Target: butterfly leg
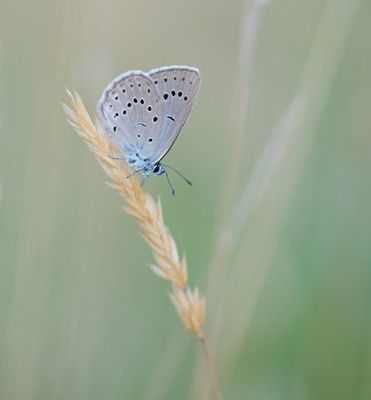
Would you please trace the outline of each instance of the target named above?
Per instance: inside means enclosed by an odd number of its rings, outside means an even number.
[[[143,186],[147,180],[149,176],[149,174],[145,174],[144,178],[142,179],[141,186]]]
[[[129,178],[139,172],[143,170],[141,169],[137,170],[136,170],[128,175],[128,176],[125,177],[128,178]]]

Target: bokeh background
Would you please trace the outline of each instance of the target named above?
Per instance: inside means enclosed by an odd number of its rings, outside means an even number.
[[[274,400],[285,399],[371,399],[371,78],[371,2],[367,0],[244,0],[132,1],[124,0],[0,1],[0,398],[5,400],[100,399],[210,399],[209,379],[197,340],[187,336],[168,298],[168,285],[150,272],[151,255],[132,220],[122,212],[120,198],[103,184],[106,178],[90,152],[67,123],[60,102],[68,102],[65,87],[79,91],[92,115],[103,88],[117,75],[128,69],[148,69],[169,64],[198,66],[204,79],[198,99],[182,134],[166,159],[195,183],[191,189],[175,175],[176,197],[172,198],[164,178],[153,178],[145,188],[161,198],[166,222],[187,256],[191,283],[207,295],[207,319],[205,328],[226,399]]]

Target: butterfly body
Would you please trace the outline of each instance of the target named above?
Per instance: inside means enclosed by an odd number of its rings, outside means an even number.
[[[164,169],[160,161],[153,162],[148,158],[143,159],[140,155],[140,149],[128,149],[124,152],[127,163],[136,171],[142,171],[146,175],[152,174],[157,175],[161,175],[164,173]]]
[[[184,66],[169,66],[152,70],[147,73],[135,70],[126,72],[115,79],[104,90],[97,107],[98,114],[109,136],[122,152],[122,158],[136,171],[142,171],[146,177],[151,174],[160,175],[166,172],[160,161],[168,152],[177,138],[194,104],[199,88],[201,79],[198,69]]]

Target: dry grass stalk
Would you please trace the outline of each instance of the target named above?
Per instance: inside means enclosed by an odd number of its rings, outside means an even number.
[[[70,98],[70,107],[63,105],[65,111],[71,124],[93,153],[110,180],[107,185],[117,191],[126,200],[127,204],[124,209],[127,213],[136,219],[141,229],[144,238],[151,248],[156,264],[151,266],[153,272],[171,283],[172,289],[170,296],[180,317],[189,333],[198,337],[203,350],[217,399],[222,400],[223,398],[210,355],[208,351],[205,337],[202,328],[205,317],[205,300],[199,293],[197,289],[192,290],[188,285],[187,266],[185,257],[180,258],[178,252],[175,241],[164,222],[160,201],[156,202],[149,194],[144,192],[136,176],[127,177],[131,172],[125,163],[111,158],[119,155],[118,150],[105,134],[104,129],[98,120],[93,123],[79,95],[67,91]]]
[[[137,220],[144,238],[152,250],[156,265],[151,266],[153,272],[160,277],[170,282],[172,286],[171,298],[179,315],[188,331],[199,338],[203,338],[202,326],[205,318],[205,299],[199,293],[197,289],[193,290],[188,287],[187,266],[185,257],[180,258],[174,239],[164,223],[160,201],[156,202],[149,194],[144,192],[136,176],[127,177],[131,172],[124,162],[111,158],[119,154],[117,149],[107,136],[98,120],[93,123],[79,95],[68,92],[71,107],[63,105],[65,111],[71,124],[93,153],[109,178],[108,186],[118,192],[128,202],[124,207],[125,211]]]
[[[120,154],[117,149],[105,133],[104,129],[98,120],[93,123],[79,95],[67,91],[70,98],[71,107],[63,105],[65,111],[71,124],[93,153],[109,178],[108,186],[117,191],[126,202],[124,209],[127,213],[136,219],[141,229],[142,235],[152,250],[156,265],[151,266],[152,271],[160,277],[170,282],[172,289],[170,296],[183,323],[189,333],[198,337],[203,350],[217,399],[222,400],[223,398],[210,355],[208,351],[205,337],[202,328],[205,317],[205,300],[199,293],[197,288],[193,290],[188,286],[187,266],[185,257],[180,258],[175,242],[164,222],[160,201],[156,202],[149,194],[144,192],[136,176],[127,177],[131,172],[126,163],[112,158]]]
[[[63,105],[65,111],[71,124],[93,153],[110,180],[107,185],[117,191],[126,200],[125,211],[137,220],[144,238],[152,250],[156,265],[151,266],[152,272],[171,283],[172,289],[170,296],[180,317],[189,333],[198,337],[203,350],[217,399],[222,400],[222,394],[217,379],[214,367],[206,345],[206,340],[202,328],[205,317],[205,300],[199,293],[197,289],[192,290],[188,285],[187,266],[185,257],[180,258],[174,239],[164,223],[161,204],[153,199],[149,194],[144,192],[136,176],[127,177],[131,171],[124,162],[111,158],[119,155],[118,150],[105,134],[104,129],[98,120],[93,123],[79,95],[67,91],[70,98],[70,107]]]

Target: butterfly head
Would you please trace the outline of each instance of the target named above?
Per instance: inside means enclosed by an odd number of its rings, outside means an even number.
[[[156,163],[152,165],[152,167],[151,171],[154,175],[158,175],[159,176],[166,172],[164,168],[160,162],[156,162]]]

